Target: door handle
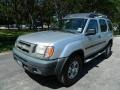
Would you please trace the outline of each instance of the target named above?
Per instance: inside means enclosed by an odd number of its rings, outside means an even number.
[[[101,38],[101,35],[98,35],[98,38]]]

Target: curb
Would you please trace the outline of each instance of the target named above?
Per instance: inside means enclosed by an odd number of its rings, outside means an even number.
[[[6,51],[8,52],[4,52],[0,53],[0,56],[5,55],[7,55],[11,53],[11,51]]]

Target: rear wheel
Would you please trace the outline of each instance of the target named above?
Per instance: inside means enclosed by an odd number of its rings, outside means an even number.
[[[111,43],[109,44],[108,45],[105,50],[104,55],[105,58],[108,58],[110,56],[111,52],[112,43],[111,45]]]
[[[63,69],[63,71],[60,79],[61,83],[62,83],[66,86],[69,86],[73,84],[78,80],[83,68],[83,64],[82,59],[80,56],[81,55],[73,55],[73,56],[69,58],[69,59],[65,65]]]

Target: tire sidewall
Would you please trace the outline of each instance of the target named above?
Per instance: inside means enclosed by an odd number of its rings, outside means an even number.
[[[105,50],[104,56],[106,57],[104,58],[108,58],[110,56],[112,45],[110,44],[108,44]],[[110,49],[110,52],[108,54],[108,49]]]
[[[78,55],[73,55],[75,56],[70,57],[66,63],[63,69],[62,76],[61,77],[61,81],[65,86],[69,86],[73,84],[78,80],[79,80],[79,78],[83,68],[83,65],[82,58],[80,58],[80,55],[79,58],[80,59],[75,59],[76,56],[78,56]],[[79,64],[79,69],[78,74],[74,77],[76,78],[70,79],[68,77],[68,70],[70,65],[73,61],[77,61]]]

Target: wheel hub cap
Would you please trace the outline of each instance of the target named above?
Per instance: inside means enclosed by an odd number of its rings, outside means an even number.
[[[79,69],[79,63],[77,61],[73,61],[70,65],[68,69],[68,78],[71,79],[75,78],[77,76]]]

